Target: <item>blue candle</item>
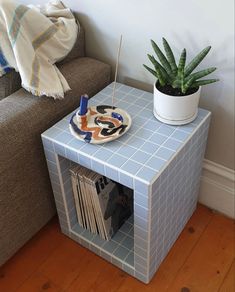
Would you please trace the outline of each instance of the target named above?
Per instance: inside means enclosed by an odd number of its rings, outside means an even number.
[[[88,95],[83,95],[81,96],[80,105],[80,110],[79,115],[81,115],[81,116],[86,114],[87,113],[88,99]]]

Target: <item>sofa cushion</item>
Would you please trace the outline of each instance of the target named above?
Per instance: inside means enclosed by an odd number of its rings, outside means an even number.
[[[19,73],[12,70],[12,71],[0,77],[0,100],[8,96],[17,90],[21,87],[21,79]]]

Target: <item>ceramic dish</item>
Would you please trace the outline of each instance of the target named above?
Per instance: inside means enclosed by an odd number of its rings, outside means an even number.
[[[120,137],[128,131],[131,125],[131,117],[122,109],[107,105],[100,105],[98,106],[88,107],[86,115],[79,115],[79,111],[75,113],[72,117],[70,121],[70,128],[71,132],[77,139],[93,144],[99,144],[111,141],[116,139]]]

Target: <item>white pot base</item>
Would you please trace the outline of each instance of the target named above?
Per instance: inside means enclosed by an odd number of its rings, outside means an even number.
[[[173,125],[183,125],[187,124],[191,122],[197,117],[198,111],[197,109],[196,112],[192,117],[191,117],[187,119],[183,120],[173,120],[164,118],[157,114],[157,113],[154,108],[154,111],[153,112],[155,117],[160,121],[166,124]]]

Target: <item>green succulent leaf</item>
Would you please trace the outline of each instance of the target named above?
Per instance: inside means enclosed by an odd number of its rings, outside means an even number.
[[[152,74],[157,78],[158,78],[157,72],[155,71],[151,68],[144,64],[142,65]]]
[[[172,73],[171,67],[168,61],[165,56],[157,45],[152,39],[151,42],[151,43],[154,50],[159,59],[160,62],[166,71],[169,76],[173,76],[173,71]]]
[[[159,64],[155,58],[153,58],[155,57],[148,54],[148,57],[151,62],[154,66],[155,70],[158,69],[161,71],[162,75],[164,78],[166,82],[166,83],[170,83],[170,79],[171,79],[169,75],[167,74],[166,70],[162,67],[160,63]]]
[[[219,79],[206,79],[204,80],[199,80],[194,82],[191,86],[192,87],[197,87],[205,85],[219,81]]]
[[[186,60],[186,49],[183,49],[183,50],[181,54],[178,66],[178,70],[177,77],[178,79],[182,80],[182,79],[184,75],[184,71]]]
[[[170,65],[172,71],[175,76],[177,75],[177,66],[176,64],[174,55],[169,44],[166,40],[167,39],[163,38],[163,43],[164,49],[166,53],[167,59]]]
[[[214,67],[210,67],[212,68],[205,69],[192,74],[187,77],[186,78],[186,82],[192,78],[193,76],[194,80],[200,79],[198,78],[202,78],[208,75],[213,72],[218,68]]]
[[[185,77],[186,77],[198,66],[208,53],[210,51],[211,47],[212,46],[208,46],[199,53],[186,67],[185,70]]]
[[[188,81],[184,83],[184,85],[182,89],[182,93],[184,93],[185,94],[192,85],[195,80],[194,77],[191,77]]]

